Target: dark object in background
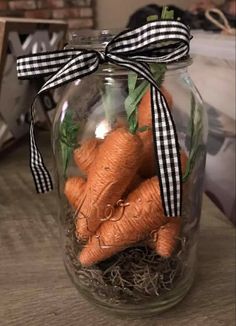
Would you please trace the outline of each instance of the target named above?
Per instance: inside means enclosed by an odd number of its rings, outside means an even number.
[[[205,16],[204,11],[200,11],[196,13],[192,13],[188,11],[183,10],[173,5],[168,5],[169,10],[174,10],[174,18],[179,19],[185,24],[191,27],[191,29],[201,29],[211,31],[215,31],[217,32],[221,30],[210,22]],[[146,6],[139,9],[131,15],[127,24],[127,27],[132,29],[141,26],[147,22],[147,17],[149,16],[156,15],[161,18],[161,14],[163,7],[153,4],[151,4]],[[236,27],[236,21],[235,17],[223,11],[225,15],[228,20],[231,27]]]
[[[156,15],[161,18],[161,15],[163,7],[155,4],[150,4],[139,9],[130,16],[127,26],[129,28],[134,28],[139,27],[143,25],[147,22],[147,17],[154,15]],[[170,10],[174,10],[174,18],[176,19],[180,17],[182,19],[183,16],[185,12],[181,9],[175,6],[170,5],[168,8]]]

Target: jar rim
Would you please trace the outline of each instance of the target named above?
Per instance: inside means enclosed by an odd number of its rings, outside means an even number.
[[[98,50],[102,50],[111,39],[116,35],[122,31],[122,29],[84,29],[82,30],[69,32],[69,43],[70,45],[78,47],[95,48]]]
[[[114,29],[85,29],[77,31],[73,31],[69,32],[69,44],[68,42],[69,47],[75,47],[79,49],[81,48],[101,50],[102,51],[110,40],[119,33],[125,30],[128,30],[128,28],[118,28]],[[167,70],[173,70],[186,67],[192,64],[192,59],[188,54],[187,56],[176,61],[171,63],[167,63]]]

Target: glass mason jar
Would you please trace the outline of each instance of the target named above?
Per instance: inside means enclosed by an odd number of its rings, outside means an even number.
[[[183,188],[182,207],[182,217],[165,217],[162,206],[154,152],[152,131],[149,83],[134,73],[112,64],[102,64],[96,72],[79,80],[72,82],[60,90],[61,98],[54,121],[53,136],[53,144],[56,166],[60,208],[60,225],[65,267],[74,284],[82,295],[99,306],[115,313],[138,316],[164,311],[177,303],[185,296],[193,281],[196,266],[196,251],[202,198],[207,134],[207,123],[202,101],[186,69],[192,63],[190,58],[164,66],[152,64],[151,69],[165,96],[175,121],[180,149]],[[92,31],[87,34],[74,35],[67,48],[87,48],[101,50],[112,35],[107,31]]]

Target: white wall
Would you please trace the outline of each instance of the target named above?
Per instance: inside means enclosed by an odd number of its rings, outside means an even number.
[[[174,4],[178,6],[183,8],[187,8],[193,3],[198,0],[180,0],[176,1],[172,0],[117,0],[97,0],[97,28],[117,28],[124,27],[126,24],[130,15],[136,10],[141,7],[150,4],[156,4],[160,5],[167,4]],[[215,2],[223,2],[220,0],[215,0]]]

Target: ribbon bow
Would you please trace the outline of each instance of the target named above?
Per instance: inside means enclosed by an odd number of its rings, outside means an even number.
[[[44,92],[88,75],[94,73],[102,63],[107,62],[124,67],[133,71],[144,78],[150,83],[151,89],[151,100],[153,132],[155,149],[158,168],[163,207],[166,216],[181,216],[181,210],[182,193],[181,180],[181,168],[178,141],[176,129],[166,100],[162,93],[158,87],[147,64],[152,62],[159,63],[170,63],[185,57],[189,52],[189,42],[191,38],[189,29],[182,23],[178,21],[162,20],[148,23],[141,27],[136,29],[122,32],[113,38],[106,46],[104,51],[74,49],[36,54],[29,56],[19,57],[17,60],[17,66],[18,78],[25,79],[52,75],[42,87],[38,93],[38,95]],[[52,190],[52,182],[49,173],[44,165],[42,157],[36,145],[34,134],[34,106],[32,103],[31,110],[30,139],[30,154],[31,152],[30,165],[36,186],[37,192],[46,192]]]

